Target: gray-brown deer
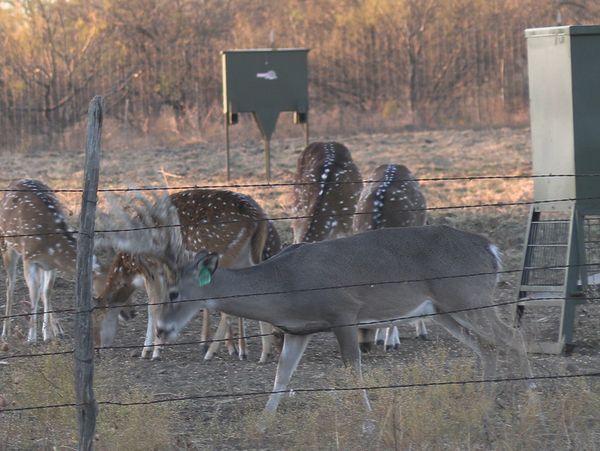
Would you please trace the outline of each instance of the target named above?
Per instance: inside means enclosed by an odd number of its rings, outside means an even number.
[[[357,204],[356,211],[353,221],[353,233],[358,233],[388,227],[422,226],[426,224],[427,218],[425,197],[418,183],[413,175],[405,165],[385,164],[377,167],[371,175],[370,180],[375,181],[365,183]],[[397,348],[399,344],[399,336],[397,326],[392,326],[384,329],[361,329],[361,349],[366,351],[374,341],[378,341],[377,335],[385,335],[385,339],[380,340],[386,349]],[[424,320],[416,320],[417,337],[426,338],[427,333]]]
[[[220,254],[224,267],[233,268],[255,265],[279,251],[281,244],[277,231],[258,204],[250,196],[224,190],[196,189],[171,194],[170,199],[177,213],[176,217],[171,218],[172,224],[180,224],[183,245],[188,252],[206,249]],[[147,333],[141,357],[147,357],[152,350],[152,359],[159,358],[160,348],[155,342],[155,305],[168,299],[165,284],[171,275],[170,266],[163,266],[155,259],[146,259],[145,264],[140,266],[140,257],[126,253],[119,253],[108,273],[112,277],[98,300],[99,307],[95,322],[102,325],[97,337],[102,346],[110,346],[116,333],[117,317],[114,306],[127,304],[137,285],[136,280],[141,274],[149,297]],[[223,313],[213,340],[206,350],[205,359],[210,360],[217,351],[222,340],[231,336],[231,318]],[[133,226],[152,227],[160,224],[152,211],[153,206],[147,202],[134,208],[137,213]],[[265,362],[271,352],[270,325],[261,323],[262,345],[261,362]],[[239,333],[240,337],[238,350],[241,360],[247,357],[247,351],[243,318],[238,318]],[[205,309],[201,340],[205,342],[209,341],[209,312]],[[228,339],[229,352],[233,353],[235,349]],[[165,235],[164,246],[168,241],[170,235]]]
[[[63,331],[58,320],[51,311],[51,294],[57,270],[68,276],[75,272],[76,258],[76,240],[72,230],[67,223],[64,207],[48,186],[38,180],[22,179],[11,183],[0,203],[0,233],[3,237],[0,243],[0,247],[7,276],[6,302],[2,338],[7,339],[11,333],[11,318],[18,261],[22,259],[25,279],[28,289],[32,308],[27,340],[31,342],[37,341],[38,317],[39,300],[43,301],[43,320],[42,331],[44,341],[62,336]]]
[[[353,161],[349,150],[342,144],[335,142],[315,142],[306,147],[299,157],[294,182],[294,214],[299,217],[294,220],[292,225],[295,243],[321,241],[350,235],[352,231],[352,223],[357,201],[362,187],[360,173]]]
[[[266,405],[266,411],[275,411],[312,335],[317,332],[332,331],[338,341],[344,363],[351,366],[361,379],[361,362],[357,327],[379,327],[383,324],[394,324],[426,314],[436,314],[430,318],[471,349],[481,358],[484,378],[495,374],[496,352],[489,345],[496,345],[500,350],[518,350],[525,371],[529,371],[522,337],[500,319],[492,305],[500,259],[498,249],[484,237],[443,226],[427,226],[378,229],[339,239],[291,246],[260,265],[242,269],[218,268],[218,255],[205,252],[198,253],[193,261],[185,263],[185,259],[172,263],[177,267],[176,284],[170,287],[170,301],[157,309],[157,334],[160,340],[173,341],[198,310],[208,307],[235,315],[267,322],[285,331],[284,345],[279,360],[273,391]],[[157,257],[168,255],[158,248]]]

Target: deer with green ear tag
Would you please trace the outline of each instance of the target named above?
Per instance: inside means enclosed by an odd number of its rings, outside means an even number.
[[[200,309],[207,307],[235,315],[267,322],[284,331],[284,345],[278,364],[273,393],[266,404],[266,411],[275,411],[313,333],[332,331],[339,344],[342,359],[361,380],[361,357],[357,336],[359,327],[380,327],[414,320],[421,315],[435,314],[430,318],[481,357],[484,378],[494,377],[496,353],[490,344],[504,351],[518,351],[524,371],[529,371],[523,341],[519,333],[501,321],[492,305],[497,273],[500,266],[499,253],[495,246],[483,237],[444,226],[389,228],[375,230],[340,239],[291,246],[272,258],[256,266],[240,269],[220,269],[218,255],[202,251],[189,261],[176,263],[177,283],[170,287],[170,301],[157,309],[157,336],[164,341],[174,340],[183,328]],[[366,407],[370,408],[365,395]]]

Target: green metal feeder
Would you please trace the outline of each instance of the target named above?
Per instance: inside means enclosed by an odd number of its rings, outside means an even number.
[[[223,74],[223,108],[225,119],[227,158],[227,178],[230,179],[230,151],[229,126],[238,122],[238,113],[252,113],[263,137],[265,149],[265,171],[267,180],[270,180],[270,142],[280,111],[294,111],[294,122],[304,125],[306,144],[308,144],[308,49],[295,49],[266,49],[228,50],[222,52]]]

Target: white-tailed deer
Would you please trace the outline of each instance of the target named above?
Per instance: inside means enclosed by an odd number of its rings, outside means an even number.
[[[340,239],[292,246],[259,265],[243,269],[218,269],[218,255],[205,252],[197,254],[192,262],[177,261],[177,283],[170,288],[170,301],[157,309],[157,336],[164,341],[173,341],[198,310],[207,307],[272,324],[285,332],[284,345],[279,360],[273,391],[266,405],[266,411],[275,411],[313,333],[331,330],[336,336],[344,363],[351,366],[361,379],[360,351],[358,341],[358,327],[379,327],[383,324],[395,324],[425,314],[435,314],[432,319],[481,357],[484,377],[494,376],[497,353],[487,345],[496,345],[502,350],[514,349],[525,357],[525,347],[521,336],[501,320],[491,305],[500,261],[497,248],[483,237],[444,226],[427,226],[379,229]],[[515,332],[520,343],[512,343]],[[528,370],[527,360],[523,358],[524,370]]]
[[[294,183],[294,214],[300,217],[293,221],[294,243],[322,241],[350,235],[352,230],[352,222],[357,200],[362,186],[360,173],[353,161],[349,150],[342,144],[335,142],[316,142],[307,146],[298,159]]]
[[[6,317],[3,324],[2,337],[6,339],[11,335],[11,315],[14,298],[17,264],[22,258],[25,279],[29,292],[32,308],[28,336],[28,342],[37,342],[38,308],[40,298],[43,303],[43,320],[42,331],[44,340],[62,336],[63,332],[58,320],[51,312],[51,294],[57,270],[67,275],[71,275],[75,272],[76,256],[76,240],[72,230],[66,222],[65,211],[61,203],[48,186],[36,180],[24,179],[10,183],[8,190],[0,203],[0,233],[3,237],[0,246],[7,277],[6,304]]]
[[[249,196],[229,191],[219,190],[197,189],[175,193],[169,196],[177,215],[169,215],[171,224],[180,224],[184,249],[195,252],[206,248],[220,255],[224,267],[231,268],[245,267],[257,264],[280,250],[281,244],[276,230],[258,204]],[[147,333],[141,357],[147,357],[152,350],[152,359],[159,358],[160,348],[155,342],[155,319],[156,304],[168,299],[165,286],[172,273],[169,266],[163,266],[154,259],[148,259],[141,265],[139,256],[121,252],[111,265],[109,282],[98,300],[99,307],[95,322],[103,325],[99,338],[102,346],[110,346],[116,332],[117,311],[111,306],[127,304],[136,286],[136,277],[143,275],[145,286],[149,296]],[[163,225],[153,213],[153,205],[146,203],[135,209],[138,214],[133,226],[151,227]],[[230,318],[223,313],[213,339],[221,340],[231,335]],[[239,318],[239,357],[244,360],[247,355],[243,318]],[[265,362],[271,352],[271,336],[263,336],[260,362]],[[209,311],[205,309],[201,341],[209,341]],[[213,341],[206,349],[205,360],[211,359],[219,348],[220,341]],[[271,333],[271,325],[261,323],[261,334]],[[163,243],[166,247],[169,239],[177,239],[167,235]],[[235,351],[233,344],[229,343],[230,354]]]
[[[377,182],[365,183],[358,201],[353,222],[353,233],[358,233],[388,227],[422,226],[426,224],[427,218],[425,197],[413,175],[405,165],[385,164],[376,168],[369,179]],[[399,344],[399,335],[396,325],[384,329],[371,330],[361,330],[361,349],[366,352],[374,341],[379,342],[377,335],[386,349],[397,348]],[[425,339],[427,334],[424,320],[416,320],[417,337]]]

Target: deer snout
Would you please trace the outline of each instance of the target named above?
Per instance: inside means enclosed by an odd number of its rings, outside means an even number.
[[[156,336],[159,343],[157,344],[162,344],[175,338],[177,333],[174,327],[168,327],[166,324],[158,323],[156,327]]]

